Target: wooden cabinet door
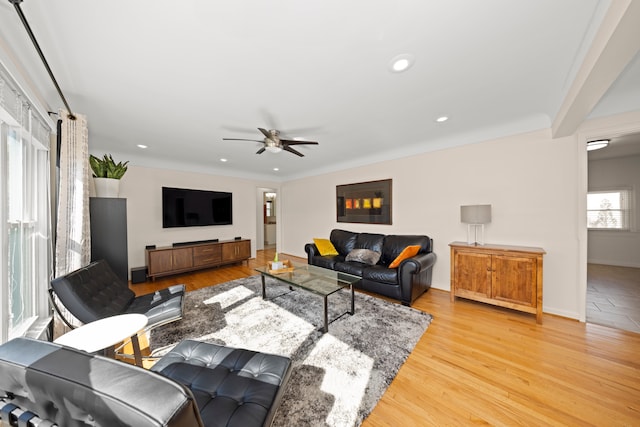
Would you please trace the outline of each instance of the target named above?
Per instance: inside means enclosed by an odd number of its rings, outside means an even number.
[[[237,242],[238,252],[238,258],[241,259],[246,259],[251,257],[251,242],[247,240],[245,241],[241,241]]]
[[[454,263],[455,267],[454,276],[455,274],[455,295],[460,296],[480,296],[489,298],[491,295],[491,283],[492,277],[491,272],[492,266],[491,259],[491,255],[487,254],[461,251],[456,251]]]
[[[223,243],[222,246],[222,260],[223,262],[227,261],[231,261],[235,259],[235,247],[236,249],[235,243]]]
[[[222,261],[233,261],[239,259],[238,251],[238,247],[239,247],[237,242],[230,242],[226,243],[223,243],[222,248]]]
[[[149,272],[147,273],[151,276],[172,270],[173,268],[172,254],[173,250],[160,250],[156,251],[148,251],[148,266]]]
[[[492,271],[493,275],[492,298],[503,301],[516,303],[532,307],[536,307],[536,287],[537,279],[536,275],[537,271],[536,259],[531,257],[520,256],[493,255]]]
[[[228,242],[222,244],[222,258],[223,262],[227,261],[242,260],[246,259],[250,257],[250,241],[239,241],[235,242]]]
[[[172,251],[173,255],[173,269],[178,270],[192,267],[193,263],[192,248],[181,248],[175,249],[175,247]]]

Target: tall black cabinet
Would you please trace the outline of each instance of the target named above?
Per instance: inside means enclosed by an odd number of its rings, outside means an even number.
[[[127,237],[127,225],[126,198],[108,198],[90,197],[90,204],[91,253],[91,261],[102,259],[106,260],[118,277],[125,281],[128,281],[128,260]]]

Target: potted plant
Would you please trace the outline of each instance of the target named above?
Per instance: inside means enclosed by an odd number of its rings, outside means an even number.
[[[110,154],[105,154],[102,159],[90,154],[89,161],[93,173],[94,181],[97,197],[118,197],[119,193],[119,181],[127,171],[127,167],[128,161],[116,163]]]

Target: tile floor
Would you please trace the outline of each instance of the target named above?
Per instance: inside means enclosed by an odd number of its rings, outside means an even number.
[[[640,268],[621,267],[595,264],[588,264],[587,275],[587,303],[586,318],[587,322],[608,326],[640,333]]]

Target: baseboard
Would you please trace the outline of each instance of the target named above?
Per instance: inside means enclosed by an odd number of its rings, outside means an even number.
[[[545,307],[543,307],[543,314],[549,314],[558,317],[579,321],[580,317],[579,313],[560,309]]]
[[[628,263],[609,260],[595,259],[590,259],[586,262],[589,264],[594,264],[607,265],[612,266],[621,267],[640,268],[640,263],[636,263],[630,262]]]

